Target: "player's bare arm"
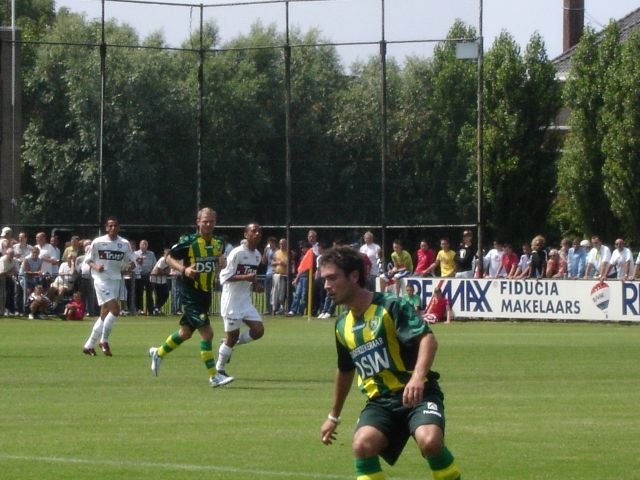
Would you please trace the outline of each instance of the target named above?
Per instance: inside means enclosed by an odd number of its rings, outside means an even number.
[[[321,441],[326,445],[330,445],[336,438],[337,433],[336,430],[340,420],[340,415],[343,407],[352,385],[355,374],[355,370],[345,372],[337,369],[334,386],[334,394],[333,405],[328,417],[321,426]]]
[[[189,278],[194,279],[197,273],[195,269],[191,266],[185,267],[182,262],[174,258],[170,255],[167,255],[166,260],[168,265],[173,269],[179,272],[183,275]]]

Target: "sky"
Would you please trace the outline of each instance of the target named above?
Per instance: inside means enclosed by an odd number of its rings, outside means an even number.
[[[199,27],[200,8],[188,6],[203,4],[211,7],[204,8],[204,19],[216,21],[223,42],[248,33],[251,25],[258,21],[266,25],[273,23],[283,32],[285,24],[285,3],[270,3],[230,7],[229,3],[242,3],[248,0],[157,0],[174,5],[156,5],[127,3],[107,0],[105,4],[105,17],[132,26],[142,38],[155,31],[161,30],[168,44],[177,47]],[[483,0],[483,33],[485,50],[489,48],[497,36],[503,31],[509,32],[523,50],[534,32],[539,32],[546,44],[548,56],[554,58],[562,53],[563,0]],[[289,3],[289,23],[305,32],[312,28],[318,28],[326,40],[333,42],[378,42],[381,37],[381,0],[316,0]],[[458,18],[478,29],[479,0],[385,0],[385,37],[387,41],[438,40],[444,38],[454,20]],[[612,19],[620,19],[640,6],[640,0],[585,0],[585,24],[599,31]],[[101,0],[56,0],[56,8],[65,7],[74,12],[85,13],[88,19],[101,18]],[[387,51],[389,55],[401,60],[407,55],[429,56],[434,42],[389,44]],[[378,45],[336,47],[345,65],[378,53]]]

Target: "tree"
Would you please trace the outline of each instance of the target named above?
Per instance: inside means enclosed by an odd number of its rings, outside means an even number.
[[[640,63],[638,55],[640,51],[640,32],[635,31],[626,41],[620,49],[619,63],[612,64],[605,74],[605,84],[602,119],[604,133],[602,147],[605,157],[602,174],[604,191],[609,202],[612,213],[620,223],[621,232],[628,241],[640,241],[640,221],[637,216],[640,209],[640,172],[637,168],[640,164],[640,142],[637,134],[640,129],[640,94],[637,87],[640,83]],[[618,56],[617,44],[602,44],[614,58]],[[615,41],[615,36],[611,35],[610,42]]]

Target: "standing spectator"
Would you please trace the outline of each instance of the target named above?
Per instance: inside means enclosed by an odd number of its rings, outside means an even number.
[[[502,271],[503,246],[502,242],[498,240],[494,240],[493,247],[484,257],[484,276],[490,278],[496,278],[499,276],[505,276],[510,272],[506,272],[504,275],[501,275]]]
[[[5,255],[7,249],[13,246],[14,242],[13,237],[13,230],[9,227],[3,227],[0,236],[0,255]]]
[[[62,255],[61,260],[62,263],[66,262],[69,255],[73,253],[76,258],[81,254],[80,249],[80,240],[77,235],[73,235],[70,240],[69,245],[65,249]]]
[[[530,265],[529,278],[544,278],[546,274],[547,258],[547,254],[545,248],[545,238],[541,235],[537,235],[532,240],[531,247],[532,251],[530,261]]]
[[[501,265],[497,276],[500,277],[512,278],[516,271],[518,266],[519,259],[517,255],[513,250],[513,248],[510,243],[505,243],[503,249],[504,251],[501,260]]]
[[[546,278],[556,278],[559,272],[559,254],[557,249],[554,248],[549,251],[547,258],[547,261],[545,273]]]
[[[391,254],[392,266],[387,272],[380,275],[380,277],[382,284],[382,290],[384,291],[389,283],[396,285],[396,294],[400,296],[400,279],[410,275],[413,271],[413,261],[411,256],[407,251],[403,249],[403,242],[399,239],[395,239],[393,242],[393,253]]]
[[[440,288],[436,287],[434,290],[433,295],[427,307],[422,315],[424,321],[431,324],[444,321],[444,323],[450,324],[453,318],[453,314],[448,299],[444,297]]]
[[[584,279],[593,278],[597,280],[602,280],[606,279],[610,268],[611,256],[611,252],[608,246],[602,244],[600,237],[598,235],[594,235],[591,239],[592,248],[587,257]]]
[[[283,315],[286,310],[285,303],[289,269],[289,253],[286,238],[281,238],[278,243],[279,248],[274,253],[272,260],[273,277],[271,297],[271,306],[272,312],[276,315]]]
[[[455,254],[454,260],[456,267],[456,271],[455,278],[473,278],[474,270],[474,262],[476,254],[473,244],[473,234],[471,230],[468,229],[463,232],[463,238]]]
[[[624,239],[618,238],[615,242],[615,248],[611,254],[610,271],[607,276],[612,276],[615,274],[616,278],[622,280],[630,280],[633,276],[633,257],[630,249],[625,246]]]
[[[32,293],[36,285],[42,284],[42,275],[43,261],[40,257],[40,252],[39,247],[34,246],[31,251],[31,256],[27,257],[22,263],[19,273],[21,280],[23,289],[27,297]]]
[[[371,264],[368,279],[368,286],[371,291],[376,291],[376,278],[381,274],[381,248],[378,244],[374,243],[374,236],[372,232],[368,231],[363,236],[364,243],[360,248],[360,252],[368,257]]]
[[[44,232],[40,232],[36,234],[36,243],[39,249],[39,257],[42,261],[41,273],[44,278],[44,284],[47,288],[54,271],[54,267],[59,263],[60,256],[59,255],[59,250],[55,249],[51,244],[46,242],[46,236]]]
[[[577,238],[573,238],[572,247],[568,249],[567,258],[567,279],[575,279],[582,278],[584,274],[587,252],[586,250],[590,247],[589,240],[583,240],[582,242]]]
[[[286,314],[289,316],[304,315],[308,297],[309,275],[309,271],[313,269],[315,256],[314,255],[310,242],[306,241],[301,243],[301,251],[302,259],[299,264],[297,270],[297,274],[292,283],[295,288],[295,291],[289,312]]]
[[[83,353],[92,356],[96,355],[94,345],[99,339],[99,345],[105,356],[112,356],[109,343],[109,338],[120,311],[119,300],[122,281],[122,272],[128,265],[133,266],[134,259],[129,241],[118,235],[119,229],[119,220],[114,216],[107,218],[104,229],[107,233],[94,239],[90,245],[85,261],[91,269],[95,292],[100,310],[100,316],[93,325],[91,333],[83,347]]]
[[[558,251],[558,269],[557,273],[552,278],[566,278],[568,270],[568,256],[567,254],[568,248],[561,247]]]
[[[183,277],[183,301],[184,313],[181,318],[179,330],[171,334],[160,347],[150,347],[149,352],[152,374],[158,376],[160,363],[166,356],[192,337],[196,330],[201,334],[200,355],[209,375],[209,382],[212,387],[218,387],[232,382],[233,378],[224,376],[217,372],[212,343],[213,331],[209,317],[216,271],[216,264],[224,253],[224,241],[213,234],[217,218],[217,214],[213,209],[206,207],[200,210],[197,215],[198,232],[182,236],[177,244],[171,249],[167,258],[168,265],[179,272]]]
[[[435,252],[429,246],[427,240],[423,240],[420,242],[420,246],[416,253],[416,261],[415,274],[421,276],[425,276],[429,267],[434,263],[435,259]]]
[[[20,232],[18,236],[18,242],[13,246],[14,250],[15,257],[20,263],[26,258],[30,256],[33,247],[28,244],[28,237],[26,232]]]
[[[311,246],[312,249],[316,257],[320,254],[319,249],[318,235],[316,231],[312,229],[308,231],[307,236],[307,240]]]
[[[51,247],[54,252],[54,256],[57,261],[56,263],[52,263],[52,270],[51,274],[54,279],[56,275],[57,276],[60,263],[61,259],[61,251],[59,247],[60,240],[58,235],[51,235],[50,239],[50,243]]]
[[[81,249],[84,253],[76,259],[76,268],[77,272],[80,277],[79,282],[79,290],[86,301],[85,306],[85,313],[93,316],[99,313],[96,296],[93,287],[93,282],[91,276],[91,269],[86,261],[90,252],[91,240],[86,239],[81,242]]]
[[[273,286],[273,262],[272,264],[273,257],[277,249],[277,240],[274,236],[267,237],[267,244],[264,249],[262,256],[261,263],[266,266],[264,284],[264,302],[267,315],[272,315],[274,311],[272,306],[271,297]]]
[[[153,304],[153,315],[161,315],[161,311],[169,296],[169,290],[168,277],[170,272],[170,268],[166,261],[166,257],[171,249],[165,248],[163,252],[163,256],[156,262],[151,272],[150,281],[155,297]]]
[[[151,272],[157,261],[156,257],[154,252],[148,249],[148,240],[142,239],[139,244],[139,250],[135,251],[137,256],[136,260],[140,268],[140,278],[136,280],[136,304],[138,311],[138,315],[147,315],[153,310],[153,293],[150,278]]]
[[[521,279],[528,278],[530,271],[530,265],[531,247],[527,242],[522,245],[522,254],[521,256],[515,272],[510,278],[517,279]]]
[[[13,289],[9,288],[10,280],[13,284],[12,277],[18,274],[18,270],[14,256],[14,249],[10,247],[6,249],[5,254],[0,256],[0,314],[8,315],[15,312],[15,308],[12,297]]]
[[[632,279],[636,279],[638,276],[639,271],[640,273],[640,251],[637,256],[633,273]]]

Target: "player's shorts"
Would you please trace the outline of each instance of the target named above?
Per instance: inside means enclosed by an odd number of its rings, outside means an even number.
[[[185,286],[183,289],[182,304],[184,313],[180,320],[180,324],[188,327],[193,331],[210,324],[208,313],[210,309],[212,300],[212,292],[204,292]]]
[[[94,279],[94,287],[97,299],[98,306],[101,306],[111,300],[118,300],[119,298],[120,291],[122,280],[118,279],[112,279],[98,280]]]
[[[230,315],[226,315],[223,317],[224,325],[224,331],[227,332],[238,330],[242,325],[245,320],[252,321],[262,322],[262,318],[254,306],[251,304],[246,306],[243,310],[234,313]]]
[[[385,461],[391,465],[395,464],[408,440],[418,427],[424,425],[438,425],[444,433],[445,425],[443,394],[438,390],[425,391],[423,401],[414,408],[405,407],[402,402],[402,391],[392,395],[380,397],[369,400],[361,412],[355,430],[363,426],[371,426],[382,432],[388,440],[388,445],[380,454]]]

